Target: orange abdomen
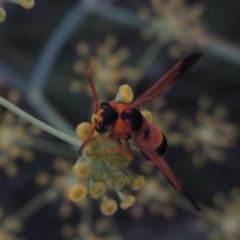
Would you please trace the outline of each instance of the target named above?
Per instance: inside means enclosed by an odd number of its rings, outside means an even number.
[[[153,124],[149,122],[148,123],[148,128],[145,133],[143,138],[147,143],[153,149],[161,156],[164,156],[167,150],[167,141],[165,136],[158,128],[158,127]],[[146,158],[145,154],[144,157]]]

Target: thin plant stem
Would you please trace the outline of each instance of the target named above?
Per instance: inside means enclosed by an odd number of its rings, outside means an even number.
[[[104,169],[107,173],[111,179],[114,179],[114,176],[107,165],[105,161],[104,162],[103,160],[102,165]]]
[[[85,1],[78,1],[67,13],[65,17],[63,17],[56,29],[45,46],[40,56],[35,69],[33,73],[32,80],[29,87],[30,87],[31,91],[36,92],[42,91],[47,80],[48,75],[53,67],[53,65],[58,56],[58,54],[62,48],[64,44],[71,35],[71,34],[79,24],[83,22],[85,18],[88,13],[88,7],[87,9]]]
[[[60,192],[60,190],[53,186],[51,186],[44,191],[39,194],[32,199],[20,209],[13,214],[14,217],[21,220],[21,221],[25,220],[31,216],[44,206],[49,202],[48,197],[47,198],[48,193],[53,191],[57,194],[61,193]]]
[[[96,15],[104,17],[104,18],[109,20],[115,22],[131,27],[133,27],[139,29],[143,28],[148,26],[148,24],[137,17],[134,13],[127,10],[123,8],[115,6],[110,6],[104,5],[106,6],[102,7],[95,8],[95,12],[94,12]]]
[[[232,62],[235,64],[239,65],[240,63],[240,49],[238,45],[235,45],[225,40],[213,35],[209,35],[208,41],[206,45],[205,44],[204,49],[213,54],[219,58],[223,59],[227,59],[227,60]]]
[[[12,85],[24,94],[27,94],[27,90],[26,79],[23,78],[19,73],[15,71],[10,67],[2,61],[0,59],[0,70],[1,74],[4,78],[4,80]]]
[[[66,134],[48,125],[33,117],[17,107],[16,106],[0,96],[0,104],[2,105],[20,117],[24,119],[32,124],[37,127],[69,143],[77,147],[79,147],[80,146],[82,142],[81,141]]]
[[[143,54],[139,61],[137,65],[137,69],[140,69],[141,73],[141,75],[144,75],[149,69],[151,65],[154,61],[156,59],[157,59],[159,53],[162,48],[162,45],[160,45],[158,40],[156,40],[152,42],[151,43]],[[139,82],[139,81],[131,81],[131,88],[134,90]]]
[[[50,125],[71,136],[75,136],[75,132],[73,128],[72,127],[63,116],[58,113],[58,112],[44,96],[40,94],[33,94],[32,92],[28,94],[28,99],[30,102],[34,107],[41,115]]]
[[[11,3],[19,4],[20,0],[4,0]]]
[[[138,68],[142,70],[140,71],[146,72],[150,67],[153,62],[157,57],[159,53],[162,48],[162,45],[160,45],[158,40],[154,40],[148,47],[145,52],[144,52],[137,65]]]

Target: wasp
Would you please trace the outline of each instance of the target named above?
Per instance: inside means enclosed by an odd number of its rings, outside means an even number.
[[[155,164],[161,171],[172,186],[176,190],[182,194],[188,199],[195,209],[199,211],[201,210],[198,205],[187,192],[182,184],[165,161],[163,157],[165,155],[167,148],[167,141],[165,135],[153,124],[147,121],[140,111],[141,108],[149,104],[172,85],[191,67],[202,57],[202,53],[194,53],[180,60],[164,75],[145,92],[132,103],[118,102],[114,99],[108,103],[106,102],[98,103],[98,99],[97,92],[94,85],[90,68],[87,72],[87,78],[92,91],[94,102],[94,113],[92,119],[92,126],[91,131],[78,150],[78,155],[81,156],[83,149],[93,137],[95,130],[99,133],[107,133],[106,139],[111,140],[115,139],[119,147],[115,149],[105,149],[106,152],[116,152],[129,159],[133,159],[133,153],[129,143],[130,138],[133,141],[137,148],[139,148],[144,158],[145,158]]]

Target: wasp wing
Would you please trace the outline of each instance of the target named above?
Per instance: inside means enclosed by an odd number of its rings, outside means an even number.
[[[176,82],[178,78],[182,75],[203,56],[202,55],[201,53],[194,53],[179,61],[163,76],[153,85],[144,93],[138,98],[135,100],[133,104],[138,108],[143,107],[149,104],[150,103],[174,83]]]
[[[132,138],[136,145],[148,158],[149,159],[159,168],[169,182],[173,187],[174,189],[178,191],[186,197],[197,211],[201,211],[201,209],[198,205],[186,191],[184,187],[177,178],[173,171],[171,169],[162,157],[161,157],[153,150],[148,146],[146,142],[143,142],[141,138],[135,137]]]

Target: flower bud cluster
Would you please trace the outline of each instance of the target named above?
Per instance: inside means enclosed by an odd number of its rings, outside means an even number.
[[[35,1],[33,0],[5,0],[5,2],[8,2],[18,4],[22,7],[26,9],[30,9],[35,5]],[[6,17],[6,13],[5,11],[1,6],[0,9],[0,23],[4,21]]]
[[[118,205],[116,201],[107,197],[109,191],[114,190],[120,198],[120,202],[119,206],[123,209],[126,209],[133,205],[135,201],[135,197],[131,195],[129,196],[125,195],[124,192],[127,186],[133,190],[136,191],[142,188],[145,180],[144,177],[139,175],[135,176],[127,170],[130,160],[125,158],[119,154],[107,150],[110,149],[117,149],[118,147],[117,143],[113,140],[107,139],[107,133],[106,135],[95,133],[94,136],[86,146],[81,156],[77,161],[73,168],[73,174],[79,179],[79,183],[72,186],[69,190],[69,196],[70,200],[77,202],[86,198],[87,194],[94,199],[102,198],[102,202],[100,208],[102,213],[108,216],[112,215],[117,211]],[[117,101],[128,103],[132,102],[133,98],[133,94],[131,88],[124,84],[119,90],[117,97]],[[90,123],[83,122],[77,126],[76,132],[78,137],[82,140],[86,139],[92,127]]]

